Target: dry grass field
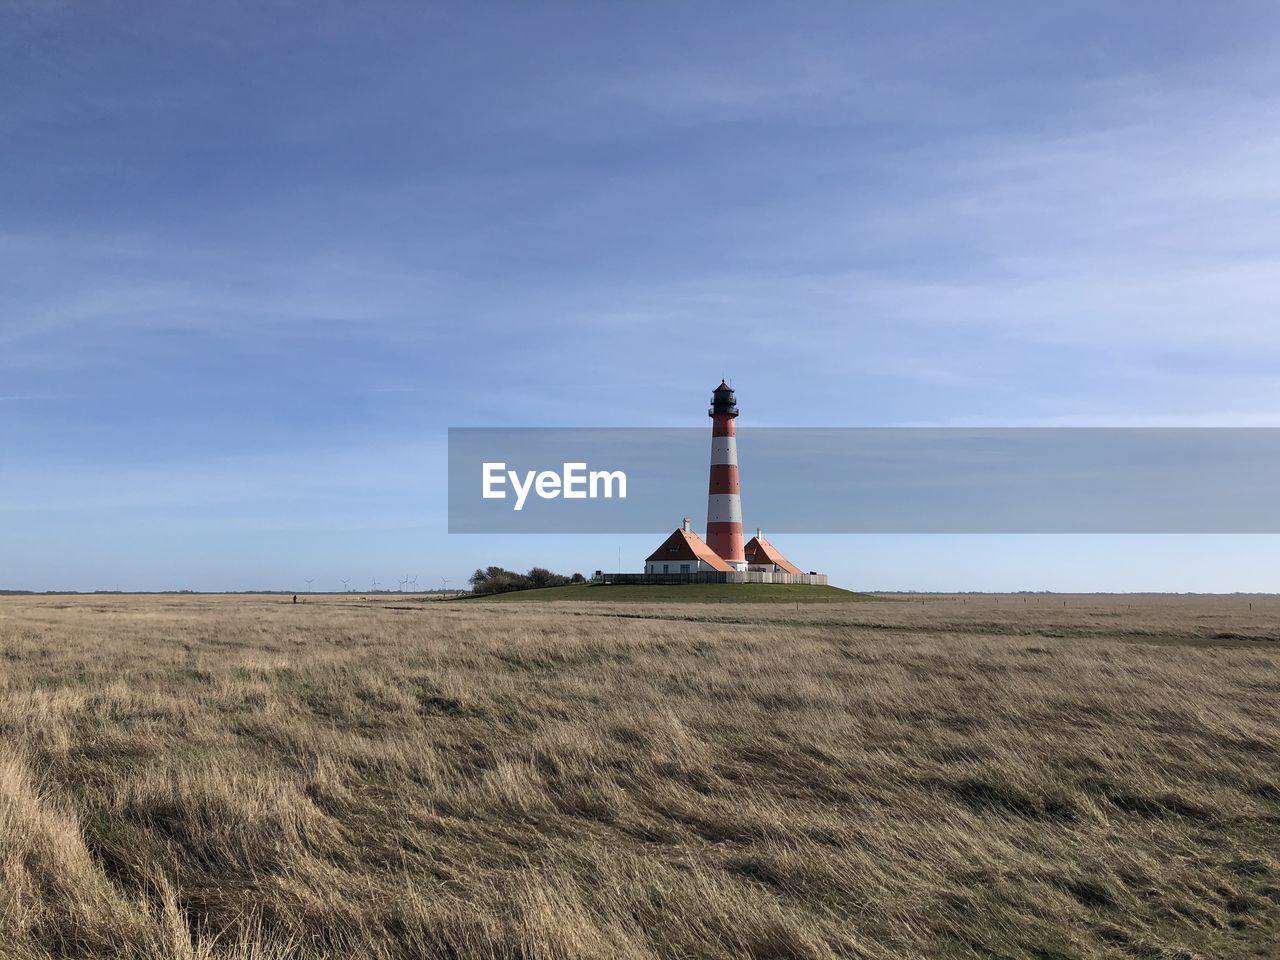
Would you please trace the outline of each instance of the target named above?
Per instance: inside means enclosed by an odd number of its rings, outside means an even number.
[[[0,598],[0,957],[245,958],[1039,958],[1216,958],[1280,956],[1280,599],[1229,598],[939,598],[790,606],[453,603],[189,596]]]

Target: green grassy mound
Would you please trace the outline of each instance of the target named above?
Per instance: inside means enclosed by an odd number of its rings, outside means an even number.
[[[528,590],[471,598],[471,602],[556,601],[655,602],[815,602],[854,601],[872,599],[867,595],[831,586],[803,584],[758,584],[612,585],[583,584]]]

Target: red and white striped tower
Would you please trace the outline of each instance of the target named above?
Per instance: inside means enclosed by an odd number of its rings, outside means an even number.
[[[706,544],[718,555],[737,570],[745,570],[747,566],[744,551],[739,479],[734,420],[739,414],[732,389],[723,381],[714,391],[709,415],[713,421]]]

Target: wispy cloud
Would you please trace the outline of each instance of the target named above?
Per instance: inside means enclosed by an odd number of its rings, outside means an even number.
[[[31,402],[58,401],[85,398],[84,394],[61,393],[59,394],[14,394],[8,395],[0,394],[0,402]]]

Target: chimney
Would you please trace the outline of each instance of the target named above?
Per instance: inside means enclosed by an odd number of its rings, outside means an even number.
[[[682,523],[682,530],[685,532],[692,532],[691,518],[685,516]]]
[[[762,539],[762,529],[758,527],[756,529],[756,535],[755,533],[757,539]]]

